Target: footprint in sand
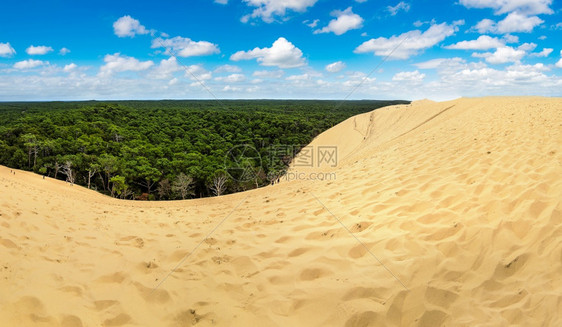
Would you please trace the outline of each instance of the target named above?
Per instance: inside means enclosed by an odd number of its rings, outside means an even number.
[[[61,327],[80,327],[84,326],[80,318],[76,316],[72,315],[65,315],[61,321]]]
[[[117,241],[114,243],[117,245],[133,246],[139,248],[143,248],[145,243],[143,239],[141,237],[135,236],[126,236],[128,237],[123,237],[121,238]]]

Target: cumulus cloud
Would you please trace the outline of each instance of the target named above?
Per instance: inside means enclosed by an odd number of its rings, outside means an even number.
[[[219,96],[226,96],[221,91],[224,87],[229,91],[237,90],[232,96],[238,98],[270,98],[274,97],[295,98],[323,98],[345,97],[351,89],[361,85],[353,94],[354,99],[373,97],[400,98],[407,94],[414,98],[428,97],[438,100],[443,100],[461,96],[507,95],[530,94],[558,97],[562,79],[555,74],[549,74],[551,66],[544,64],[529,65],[518,63],[511,65],[491,67],[483,60],[477,62],[456,58],[439,58],[417,64],[420,74],[413,73],[391,76],[382,80],[367,77],[366,73],[350,71],[339,75],[335,78],[328,80],[313,72],[297,75],[288,80],[266,78],[248,81],[236,84],[232,83],[213,81],[213,90]],[[29,100],[114,99],[146,98],[185,98],[186,94],[194,98],[208,98],[209,94],[199,82],[178,76],[165,80],[150,78],[132,78],[124,74],[115,74],[105,77],[88,74],[88,70],[75,69],[76,73],[60,74],[62,67],[55,69],[51,65],[37,68],[38,74],[20,73],[13,69],[0,79],[0,98],[6,101]],[[189,67],[198,77],[199,81],[207,79],[211,74],[198,64]],[[424,68],[435,69],[430,80],[423,70]],[[426,75],[422,83],[416,83],[421,79],[421,75]],[[559,68],[555,73],[562,71],[562,61]],[[262,71],[261,75],[267,75],[268,71]],[[280,75],[282,71],[271,71]],[[559,60],[557,51],[555,60]],[[156,69],[156,64],[151,68]]]
[[[535,57],[548,57],[553,51],[553,49],[551,48],[543,48],[543,50],[542,51],[530,54],[530,56]]]
[[[242,17],[241,21],[245,23],[249,21],[252,18],[261,18],[265,22],[269,23],[273,22],[275,16],[284,17],[289,10],[297,12],[305,12],[308,8],[313,6],[319,0],[242,0],[249,6],[256,7],[251,14]]]
[[[16,62],[13,66],[14,68],[22,70],[30,69],[49,64],[47,63],[49,62],[38,60],[29,59],[27,60]]]
[[[153,39],[152,42],[151,48],[160,48],[162,47],[166,49],[164,53],[168,55],[176,55],[181,57],[202,56],[207,55],[211,55],[217,53],[221,53],[217,45],[210,42],[204,41],[194,41],[189,38],[185,38],[178,36],[173,38],[164,39],[160,37]]]
[[[532,43],[524,43],[519,46],[518,49],[522,50],[526,52],[528,52],[534,50],[537,46],[537,44],[530,42]]]
[[[390,14],[390,15],[394,16],[400,12],[401,11],[403,11],[408,12],[410,8],[410,4],[402,1],[397,4],[398,5],[392,6],[387,6],[387,9]]]
[[[297,75],[292,75],[287,77],[286,80],[296,82],[300,82],[307,81],[311,79],[311,75],[307,74],[308,73],[305,73]]]
[[[71,63],[66,65],[65,65],[63,69],[64,72],[70,72],[74,71],[77,67],[77,65],[73,63]]]
[[[100,67],[99,76],[109,76],[115,73],[127,71],[142,71],[148,69],[154,65],[153,61],[140,61],[137,59],[132,57],[124,56],[119,53],[116,53],[112,55],[105,55],[104,60],[105,64]]]
[[[345,63],[342,62],[342,61],[339,61],[329,64],[325,67],[326,71],[330,72],[331,73],[335,73],[339,72],[346,67]]]
[[[418,84],[422,83],[426,75],[416,70],[417,71],[405,72],[400,72],[394,75],[392,79],[393,81],[404,82],[414,84]]]
[[[376,78],[375,78],[368,77],[368,75],[362,72],[349,72],[347,78],[342,84],[345,88],[356,88],[360,86],[364,87],[368,87],[372,85],[373,85],[376,80]]]
[[[461,0],[458,2],[468,8],[490,8],[495,10],[495,14],[499,15],[512,12],[517,12],[529,15],[544,14],[552,14],[553,12],[550,6],[552,4],[552,0]]]
[[[536,16],[530,16],[515,12],[511,12],[503,19],[496,23],[496,22],[490,19],[484,19],[477,23],[473,28],[480,33],[491,33],[504,34],[518,32],[529,33],[533,31],[535,27],[541,25],[544,21]]]
[[[238,51],[229,58],[234,61],[256,59],[262,66],[275,66],[281,68],[290,68],[299,67],[305,65],[305,61],[302,51],[284,38],[280,36],[273,44],[271,48],[259,48],[257,47],[252,50],[246,51]]]
[[[245,75],[236,73],[237,74],[231,74],[227,76],[221,77],[216,77],[215,80],[229,83],[238,83],[246,80],[246,79]]]
[[[328,25],[320,29],[314,31],[314,34],[323,33],[327,33],[332,32],[337,35],[341,35],[345,33],[350,30],[362,28],[363,18],[358,15],[353,13],[351,6],[343,11],[336,10],[331,13],[332,16],[336,17],[336,19],[331,20]]]
[[[452,45],[445,46],[446,49],[469,50],[485,50],[493,48],[497,48],[503,46],[504,42],[494,37],[494,38],[486,35],[482,35],[475,40],[466,41],[462,41]]]
[[[0,57],[9,57],[13,56],[16,52],[9,42],[5,43],[0,43]]]
[[[495,30],[496,26],[496,22],[490,19],[483,19],[477,23],[474,27],[475,30],[482,34],[490,32]]]
[[[161,60],[158,66],[154,67],[149,75],[151,78],[158,79],[172,79],[175,72],[182,70],[182,68],[177,61],[176,57],[169,57],[171,58]]]
[[[59,54],[64,56],[65,55],[71,52],[70,50],[64,47],[59,50]]]
[[[497,48],[495,52],[477,53],[473,53],[473,57],[485,58],[488,63],[495,64],[501,64],[511,62],[518,62],[525,56],[526,52],[525,50],[520,48],[516,49],[512,47],[506,46],[501,47]]]
[[[233,65],[225,64],[218,67],[214,70],[214,72],[219,73],[227,72],[230,73],[237,73],[242,72],[242,70],[239,66]]]
[[[505,18],[497,23],[495,27],[495,31],[502,34],[506,33],[519,32],[532,32],[535,27],[545,22],[536,16],[527,16],[514,12],[511,13]]]
[[[556,67],[561,68],[562,68],[562,49],[560,52],[561,59],[555,64]]]
[[[186,68],[186,71],[185,76],[195,81],[192,85],[200,85],[200,81],[209,80],[212,78],[212,73],[204,68],[202,65],[191,65]]]
[[[454,68],[464,67],[466,61],[458,56],[453,58],[438,58],[423,62],[414,64],[417,68],[422,69],[441,69],[439,70]]]
[[[255,71],[252,75],[256,77],[269,78],[280,78],[284,75],[284,71],[280,70],[274,71],[264,70],[260,70],[262,71]]]
[[[509,34],[507,34],[502,37],[505,42],[510,43],[517,43],[519,42],[519,38],[520,37]]]
[[[119,37],[133,37],[138,34],[142,35],[143,34],[147,34],[151,32],[144,27],[146,26],[141,25],[139,21],[135,19],[128,15],[127,15],[120,18],[113,23],[114,33]]]
[[[459,85],[464,82],[475,87],[474,83],[480,83],[481,87],[486,88],[494,88],[506,91],[511,86],[523,86],[526,90],[530,86],[538,84],[547,85],[551,82],[549,77],[544,74],[546,67],[542,64],[528,65],[516,64],[509,66],[504,70],[498,70],[487,67],[473,69],[467,68],[459,71],[454,74],[447,77],[446,79]]]
[[[214,0],[215,3],[221,4],[225,5],[228,4],[228,0]]]
[[[26,53],[30,55],[44,55],[48,53],[53,51],[53,48],[49,46],[34,46],[32,45],[26,49]]]
[[[436,45],[449,36],[453,35],[458,29],[456,24],[449,25],[445,23],[433,25],[424,32],[417,30],[410,31],[397,36],[393,36],[389,38],[381,37],[367,41],[358,46],[354,51],[356,53],[363,53],[372,52],[378,56],[387,56],[394,59],[406,59]]]

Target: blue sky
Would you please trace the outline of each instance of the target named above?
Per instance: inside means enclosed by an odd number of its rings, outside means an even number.
[[[0,14],[0,101],[31,100],[261,98],[348,99],[450,99],[463,96],[510,95],[562,96],[562,6],[559,0],[460,0],[456,1],[426,0],[347,0],[182,0],[150,2],[128,1],[20,1],[3,2]]]

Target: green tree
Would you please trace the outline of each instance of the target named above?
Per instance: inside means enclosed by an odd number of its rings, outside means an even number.
[[[127,190],[128,186],[125,181],[125,177],[123,176],[115,175],[117,176],[111,177],[110,182],[112,183],[111,194],[112,197],[115,197],[115,195],[119,196],[121,195]]]

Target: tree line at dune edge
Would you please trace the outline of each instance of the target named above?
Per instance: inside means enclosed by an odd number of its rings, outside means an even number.
[[[387,101],[365,100],[358,101],[298,100],[164,100],[160,101],[64,102],[24,102],[0,103],[0,164],[13,168],[22,169],[87,187],[111,196],[125,199],[168,200],[228,194],[267,185],[283,174],[294,154],[321,132],[352,116],[390,105],[410,103],[406,101]],[[246,163],[252,170],[251,179],[233,179],[225,169],[230,163],[230,152],[242,143],[259,152],[258,159],[249,159]],[[273,152],[280,145],[290,145],[294,151],[282,156]]]

